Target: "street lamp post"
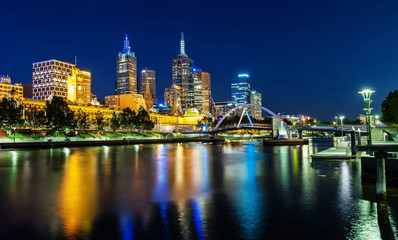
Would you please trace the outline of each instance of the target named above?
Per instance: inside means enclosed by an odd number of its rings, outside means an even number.
[[[344,116],[341,116],[339,117],[341,121],[341,137],[343,137],[343,122]]]
[[[361,91],[357,92],[360,93],[361,93],[363,97],[365,104],[365,108],[364,108],[366,116],[365,116],[368,134],[368,145],[372,145],[371,131],[370,120],[370,116],[372,108],[370,107],[371,99],[370,99],[373,92],[376,92],[373,90],[366,89]]]
[[[15,132],[16,128],[15,127],[13,128],[14,134],[14,144],[15,142]]]

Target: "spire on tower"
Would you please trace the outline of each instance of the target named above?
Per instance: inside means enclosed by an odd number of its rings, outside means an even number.
[[[124,42],[124,50],[122,51],[126,52],[130,52],[130,47],[128,38],[127,34],[126,34]]]
[[[180,55],[188,56],[185,54],[185,47],[184,34],[185,33],[181,32],[181,36],[180,47]]]

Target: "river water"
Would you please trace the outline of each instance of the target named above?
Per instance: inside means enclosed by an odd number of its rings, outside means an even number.
[[[165,144],[50,149],[42,150],[0,150],[0,239],[227,239],[381,239],[376,203],[363,196],[375,194],[374,185],[361,185],[360,161],[312,161],[309,155],[325,143],[314,143],[308,146],[275,146],[263,147],[260,142],[244,142],[240,143],[206,144],[197,143]],[[392,232],[397,238],[398,218],[398,201],[390,200],[388,210]],[[390,195],[396,194],[396,189],[388,189]]]

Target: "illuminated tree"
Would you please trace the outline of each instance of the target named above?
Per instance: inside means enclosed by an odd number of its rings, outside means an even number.
[[[74,114],[72,110],[71,110],[66,102],[63,98],[56,96],[54,96],[51,102],[47,101],[46,104],[46,123],[47,127],[56,132],[61,130],[65,130],[65,128],[73,128],[75,127],[74,120]]]

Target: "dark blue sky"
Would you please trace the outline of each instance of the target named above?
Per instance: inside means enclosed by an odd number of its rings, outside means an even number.
[[[333,121],[335,115],[342,114],[352,119],[362,111],[363,105],[362,97],[356,92],[366,86],[376,90],[373,105],[375,112],[380,112],[380,105],[390,91],[398,88],[398,1],[318,1],[198,1],[153,1],[149,0],[135,1],[108,0],[104,1],[40,1],[3,1],[0,6],[0,75],[9,74],[14,82],[31,83],[31,70],[33,62],[52,59],[74,62],[74,55],[78,56],[78,67],[92,72],[92,92],[102,98],[106,95],[114,94],[114,84],[116,77],[116,56],[123,46],[123,36],[127,33],[138,63],[138,71],[144,68],[155,69],[157,76],[157,95],[162,101],[165,88],[171,85],[171,60],[179,54],[180,31],[185,32],[186,52],[195,62],[195,66],[212,73],[212,94],[215,101],[230,100],[230,81],[239,73],[246,72],[250,74],[252,87],[263,94],[263,105],[276,113],[295,114],[305,114],[327,121]]]

